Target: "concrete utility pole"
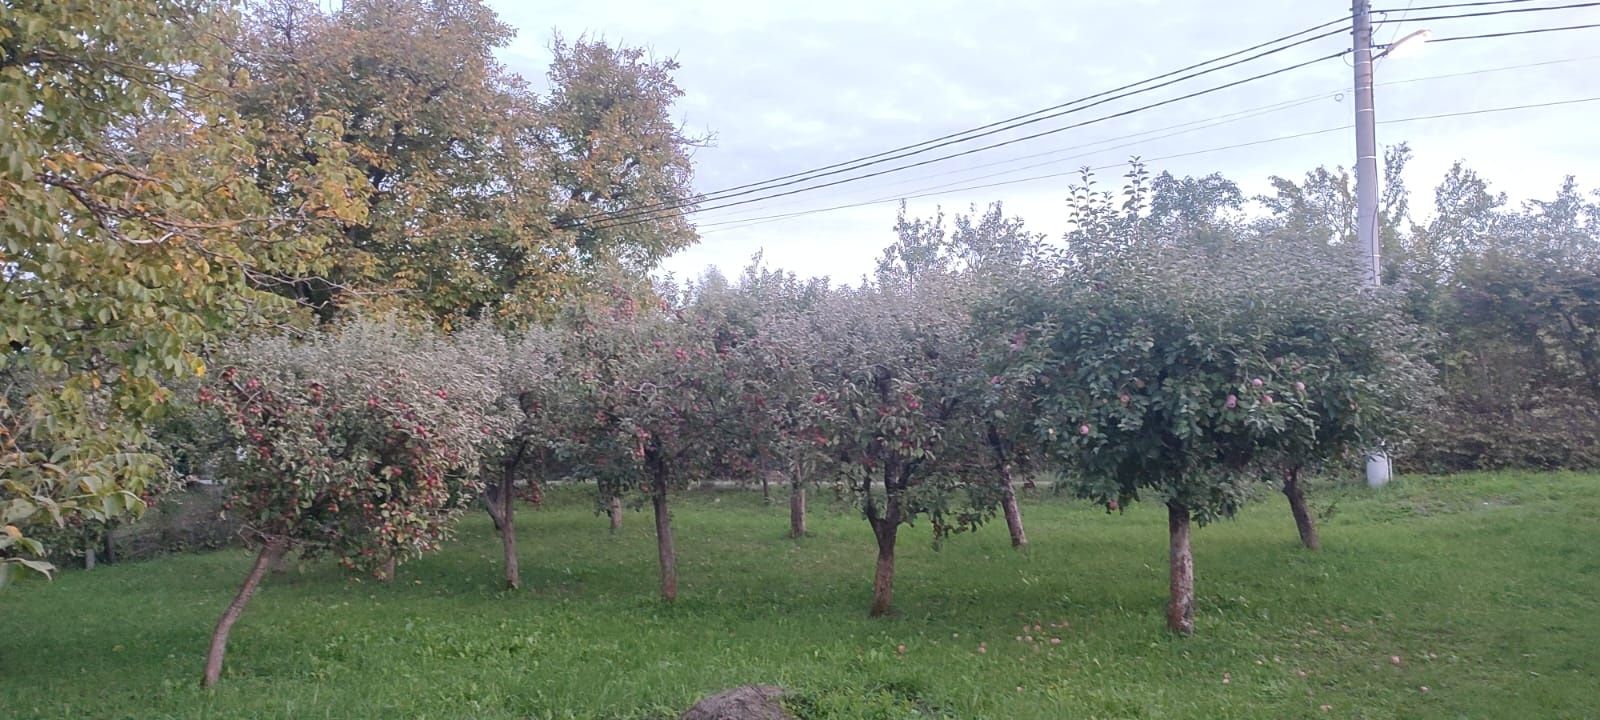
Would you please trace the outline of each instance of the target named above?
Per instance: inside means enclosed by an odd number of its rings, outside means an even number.
[[[1353,39],[1356,148],[1356,183],[1358,240],[1365,254],[1366,283],[1370,288],[1380,285],[1380,240],[1378,232],[1378,185],[1373,82],[1373,34],[1370,0],[1353,0]],[[1366,457],[1366,478],[1370,487],[1383,487],[1391,478],[1389,458],[1381,448],[1374,448]]]
[[[1355,101],[1357,221],[1359,242],[1365,254],[1366,281],[1371,287],[1381,283],[1380,267],[1381,251],[1377,217],[1378,200],[1377,147],[1375,132],[1375,120],[1373,68],[1373,32],[1370,13],[1370,0],[1354,0],[1353,13],[1354,94]]]

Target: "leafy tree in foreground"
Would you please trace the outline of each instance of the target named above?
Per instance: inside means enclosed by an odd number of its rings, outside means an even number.
[[[1019,218],[1006,218],[1001,203],[993,203],[980,216],[975,206],[970,214],[956,214],[952,228],[946,232],[942,213],[929,220],[907,218],[903,205],[896,224],[897,239],[884,252],[876,267],[876,280],[881,287],[941,286],[947,295],[943,302],[953,303],[963,311],[993,304],[987,300],[1019,279],[1042,272],[1047,255],[1042,236],[1027,231]],[[970,423],[961,432],[978,434],[983,440],[974,457],[990,457],[988,480],[996,486],[1013,548],[1026,548],[1027,538],[1013,480],[1020,474],[1031,487],[1036,453],[1027,416],[1014,412],[1016,388],[987,375],[982,363],[974,362],[959,367],[960,377],[951,379],[952,387],[963,388],[960,393],[978,406],[965,408],[961,417]],[[975,350],[989,346],[988,317],[961,324],[966,336],[961,342]]]
[[[200,401],[214,409],[237,444],[230,450],[227,512],[238,518],[258,556],[238,593],[218,620],[205,667],[203,686],[218,682],[229,633],[268,570],[291,550],[308,557],[329,555],[348,567],[381,568],[403,555],[434,550],[448,532],[448,522],[476,496],[480,445],[502,440],[509,421],[493,411],[500,394],[496,376],[467,352],[436,336],[406,332],[393,325],[357,324],[300,341],[282,338],[245,343],[228,353],[229,364],[201,389]]]
[[[1261,352],[1260,339],[1242,318],[1240,297],[1201,273],[1185,258],[1133,251],[1139,262],[1103,266],[1081,282],[1075,276],[1027,289],[1017,299],[1022,348],[1011,364],[1012,381],[1030,386],[1037,431],[1065,475],[1076,479],[1078,494],[1100,502],[1125,504],[1145,494],[1166,504],[1169,519],[1171,596],[1167,612],[1168,627],[1177,633],[1192,634],[1194,601],[1191,525],[1233,515],[1243,502],[1259,444],[1291,423],[1307,421],[1308,410],[1294,398],[1291,377],[1275,373]]]
[[[255,289],[316,272],[318,227],[356,212],[341,202],[347,178],[315,162],[282,182],[299,190],[296,204],[273,205],[248,178],[260,138],[222,102],[231,90],[226,49],[214,39],[230,31],[229,3],[198,0],[6,2],[0,19],[0,302],[0,525],[0,583],[16,563],[48,571],[33,530],[71,517],[99,521],[143,508],[146,485],[161,470],[147,431],[173,397],[173,380],[205,373],[200,348],[215,337],[256,321],[283,322],[290,308]],[[308,115],[283,142],[294,150],[336,160],[338,123]]]

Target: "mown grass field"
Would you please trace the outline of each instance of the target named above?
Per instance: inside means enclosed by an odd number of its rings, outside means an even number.
[[[1033,549],[1026,555],[1010,550],[1002,523],[953,540],[935,553],[923,525],[902,534],[895,618],[866,618],[873,553],[870,531],[860,519],[814,500],[811,538],[785,540],[787,508],[750,493],[693,494],[677,504],[683,597],[670,608],[658,602],[649,515],[633,512],[614,538],[585,496],[566,494],[520,516],[524,592],[500,590],[496,541],[485,517],[472,516],[447,551],[406,564],[396,585],[382,586],[320,563],[269,578],[233,635],[224,683],[210,693],[196,687],[209,630],[250,563],[244,551],[170,557],[18,584],[0,597],[0,718],[671,718],[707,692],[748,682],[791,687],[802,718],[1587,718],[1600,712],[1600,475],[1491,474],[1402,480],[1383,491],[1315,486],[1312,503],[1324,513],[1322,553],[1302,552],[1281,496],[1265,496],[1236,519],[1197,532],[1198,635],[1177,640],[1164,631],[1166,517],[1153,505],[1116,516],[1064,498],[1030,497],[1024,507]]]

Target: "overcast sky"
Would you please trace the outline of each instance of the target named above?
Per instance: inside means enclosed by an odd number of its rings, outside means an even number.
[[[502,17],[521,32],[503,59],[515,70],[542,85],[551,32],[595,35],[679,59],[678,83],[688,93],[677,110],[690,128],[715,134],[715,145],[697,153],[697,190],[708,192],[843,161],[1004,119],[1137,81],[1322,23],[1348,12],[1345,0],[1238,0],[1226,4],[1193,0],[1000,0],[982,3],[947,0],[808,0],[804,2],[660,0],[492,0]],[[1336,127],[1350,123],[1352,71],[1340,58],[1232,89],[986,152],[838,187],[701,214],[702,243],[668,260],[665,270],[692,275],[713,264],[732,274],[760,250],[773,266],[848,281],[861,276],[891,237],[898,196],[1122,163],[1135,153],[1149,160],[1150,171],[1189,175],[1223,172],[1250,193],[1264,191],[1270,175],[1298,176],[1318,165],[1352,165],[1354,134],[1344,131],[1163,160],[1157,158]],[[1438,43],[1378,63],[1377,118],[1385,120],[1600,96],[1600,28],[1487,40]],[[1550,195],[1568,173],[1590,188],[1600,185],[1600,102],[1379,126],[1380,145],[1409,142],[1416,155],[1406,177],[1419,213],[1431,206],[1431,190],[1451,162],[1462,159],[1514,198]],[[912,215],[960,211],[999,200],[1036,230],[1058,234],[1065,228],[1065,191],[1072,178],[1063,176],[912,200]],[[1347,33],[1191,81],[986,139],[992,141],[1087,120],[1348,49]],[[1439,37],[1600,22],[1600,7],[1445,21],[1407,22],[1406,0],[1376,0],[1374,7],[1395,9],[1376,33],[1380,43],[1425,27]],[[880,199],[889,202],[742,227],[715,223]],[[1400,81],[1537,63],[1547,64],[1450,78]],[[1121,167],[1098,173],[1107,183],[1118,183]],[[1505,7],[1409,13],[1418,17]],[[1000,161],[1052,151],[1056,154],[996,165]],[[1414,6],[1445,4],[1455,0],[1415,0]],[[1513,7],[1571,4],[1548,0]]]

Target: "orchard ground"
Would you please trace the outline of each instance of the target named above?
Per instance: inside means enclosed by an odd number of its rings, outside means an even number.
[[[810,538],[787,540],[787,508],[776,490],[770,506],[750,490],[690,493],[675,505],[683,594],[671,607],[658,601],[649,513],[630,513],[614,537],[583,492],[559,490],[521,520],[523,592],[502,591],[496,543],[486,516],[471,515],[444,552],[402,565],[399,581],[388,587],[319,562],[271,576],[233,634],[226,674],[214,692],[197,687],[209,631],[251,562],[243,551],[176,556],[14,585],[0,600],[0,714],[8,718],[672,718],[703,694],[748,682],[789,686],[801,718],[981,718],[1594,717],[1600,676],[1600,475],[1481,474],[1404,480],[1384,490],[1314,485],[1311,503],[1322,514],[1323,552],[1302,551],[1283,497],[1266,493],[1238,517],[1197,531],[1198,633],[1188,640],[1169,636],[1162,623],[1167,581],[1165,512],[1150,503],[1119,515],[1035,490],[1023,504],[1032,547],[1026,555],[1011,551],[1003,523],[952,539],[935,553],[924,525],[903,532],[893,618],[867,619],[874,548],[867,522],[814,496]]]

